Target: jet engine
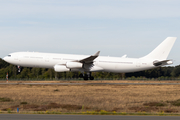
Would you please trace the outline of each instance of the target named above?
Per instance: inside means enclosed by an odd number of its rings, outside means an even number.
[[[67,68],[72,69],[82,68],[83,66],[83,64],[78,62],[67,62],[66,65]]]
[[[54,68],[55,71],[58,72],[63,72],[71,70],[66,67],[67,66],[61,65],[55,65]]]

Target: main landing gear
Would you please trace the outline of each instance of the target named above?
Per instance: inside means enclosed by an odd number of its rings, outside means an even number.
[[[91,72],[89,72],[86,74],[82,73],[84,74],[81,73],[79,76],[79,77],[84,78],[85,81],[89,80],[87,79],[94,80],[94,78],[95,77],[91,76]]]

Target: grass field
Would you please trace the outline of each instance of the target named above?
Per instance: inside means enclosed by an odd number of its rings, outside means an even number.
[[[100,85],[94,85],[0,85],[0,111],[16,110],[18,106],[21,111],[49,111],[72,112],[95,111],[99,111],[103,110],[111,112],[115,111],[118,112],[149,112],[153,113],[157,112],[174,113],[180,113],[180,85]],[[124,83],[128,82],[133,83],[146,83],[144,82],[154,83],[161,82],[159,81],[68,81],[71,82],[105,82],[109,83],[112,82],[118,83],[120,82]],[[174,83],[179,81],[163,81],[163,83],[171,82]],[[55,82],[68,82],[66,81],[52,81]],[[51,81],[43,81],[46,82],[53,82]],[[20,82],[25,82],[23,81],[17,81]]]

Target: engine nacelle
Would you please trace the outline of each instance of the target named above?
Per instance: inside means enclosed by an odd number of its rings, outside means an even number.
[[[69,71],[69,70],[66,66],[60,65],[55,65],[54,68],[55,71],[58,72],[62,72]]]
[[[78,62],[67,62],[66,65],[67,68],[73,69],[78,68],[82,68],[83,66],[83,64]]]

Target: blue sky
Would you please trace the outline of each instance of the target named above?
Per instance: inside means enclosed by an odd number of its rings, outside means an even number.
[[[100,55],[122,57],[125,53],[129,57],[142,57],[150,52],[168,36],[177,37],[178,38],[168,58],[175,60],[174,65],[179,65],[180,63],[179,47],[180,43],[180,2],[179,0],[29,0],[31,1],[23,0],[0,0],[0,56],[1,58],[12,52],[23,51],[49,52],[56,53],[84,54],[89,55],[93,54],[100,50],[101,51]]]

